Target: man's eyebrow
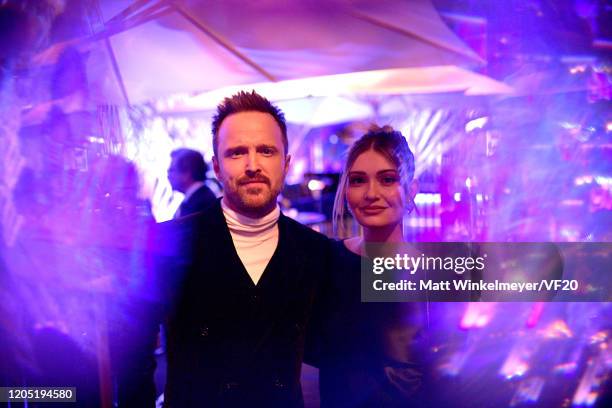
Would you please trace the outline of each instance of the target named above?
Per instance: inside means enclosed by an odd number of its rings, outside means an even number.
[[[224,149],[227,150],[234,150],[242,148],[246,148],[246,146],[244,145],[234,145],[232,146],[228,146]]]
[[[265,148],[272,149],[277,151],[279,149],[274,145],[265,144],[261,144],[257,146],[257,149]]]
[[[242,145],[236,145],[238,146],[233,146],[225,148],[225,149],[223,152],[224,155],[227,155],[236,152],[236,151],[245,150],[247,149],[247,147]]]

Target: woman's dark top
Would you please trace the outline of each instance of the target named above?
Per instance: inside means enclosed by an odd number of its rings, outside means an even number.
[[[361,257],[349,251],[342,241],[334,241],[334,262],[326,295],[316,338],[317,359],[320,370],[320,387],[321,407],[392,407],[421,406],[423,370],[422,352],[419,339],[423,327],[419,303],[361,303]]]

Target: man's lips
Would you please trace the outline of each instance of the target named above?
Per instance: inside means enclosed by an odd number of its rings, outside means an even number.
[[[269,184],[269,181],[265,179],[250,179],[248,180],[243,180],[239,182],[239,185],[243,185],[260,184]]]

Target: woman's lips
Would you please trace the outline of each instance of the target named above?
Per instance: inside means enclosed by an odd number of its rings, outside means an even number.
[[[368,207],[363,207],[361,208],[361,212],[367,215],[376,215],[382,212],[386,209],[386,207],[376,206],[366,206]]]

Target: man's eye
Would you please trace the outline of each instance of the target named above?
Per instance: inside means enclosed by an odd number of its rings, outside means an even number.
[[[274,149],[267,147],[265,147],[260,149],[261,154],[265,155],[266,156],[270,156],[274,154]]]
[[[236,158],[241,156],[245,153],[243,151],[239,150],[234,150],[229,153],[229,157],[232,158]]]

